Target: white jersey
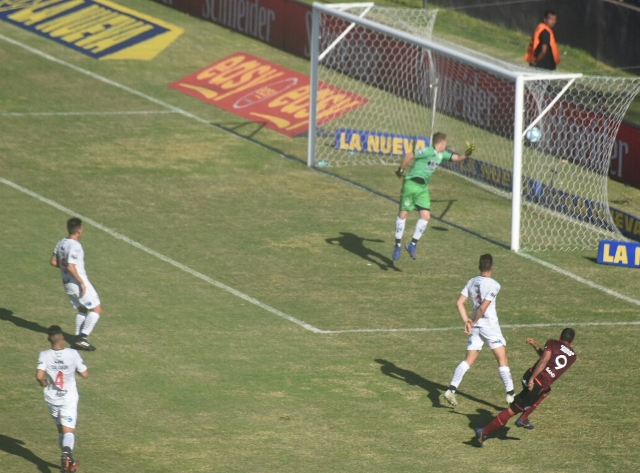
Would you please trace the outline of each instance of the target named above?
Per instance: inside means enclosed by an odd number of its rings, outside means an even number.
[[[499,323],[496,308],[496,298],[501,287],[498,282],[491,278],[482,276],[478,276],[469,280],[461,292],[465,297],[471,298],[473,305],[473,309],[472,318],[475,317],[477,310],[485,299],[491,301],[482,318],[477,322],[476,326],[480,327],[497,326]]]
[[[79,284],[80,282],[75,279],[67,269],[67,265],[70,263],[75,264],[78,274],[85,284],[89,283],[84,264],[84,252],[82,246],[79,241],[69,238],[64,238],[59,241],[54,250],[54,255],[56,256],[61,273],[63,284],[66,284],[72,282]]]
[[[44,390],[45,399],[48,403],[56,405],[62,405],[68,402],[73,402],[78,400],[78,394],[75,376],[76,371],[81,373],[87,370],[87,368],[78,352],[75,349],[65,348],[61,350],[55,350],[51,349],[43,351],[39,354],[37,369],[46,371],[46,375],[47,385]]]

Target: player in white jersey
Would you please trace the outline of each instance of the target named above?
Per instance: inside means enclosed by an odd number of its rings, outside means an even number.
[[[78,469],[78,461],[74,459],[72,453],[75,441],[75,429],[77,418],[77,409],[79,397],[74,373],[78,372],[84,379],[89,376],[88,370],[78,351],[68,348],[64,348],[64,338],[61,327],[53,325],[48,328],[48,339],[51,344],[51,349],[43,351],[39,354],[36,376],[36,380],[44,389],[44,396],[58,430],[59,444],[62,450],[61,467],[61,473],[74,472]]]
[[[67,221],[68,236],[59,241],[54,250],[50,263],[51,265],[60,269],[64,288],[73,306],[78,312],[76,316],[76,338],[73,348],[90,351],[96,350],[88,341],[88,337],[93,330],[102,312],[101,304],[98,294],[88,279],[84,263],[84,252],[79,240],[83,233],[82,220],[74,217]]]
[[[470,279],[462,291],[456,305],[459,313],[464,323],[464,332],[469,334],[466,358],[458,366],[455,371],[448,390],[444,394],[445,399],[453,406],[457,405],[455,393],[464,375],[475,362],[484,343],[488,343],[496,358],[499,366],[499,374],[505,387],[507,404],[512,403],[515,395],[513,382],[506,354],[506,341],[500,329],[496,308],[496,301],[497,295],[500,290],[500,284],[492,278],[493,270],[493,259],[490,254],[480,255],[479,267],[481,275]],[[465,303],[468,298],[472,298],[473,311],[471,320],[467,315]]]

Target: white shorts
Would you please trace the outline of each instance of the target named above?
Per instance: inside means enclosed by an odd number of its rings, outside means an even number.
[[[86,293],[80,298],[81,286],[74,282],[70,282],[63,285],[72,305],[77,309],[84,307],[90,310],[93,309],[101,304],[98,294],[90,282],[86,282]]]
[[[54,422],[58,425],[62,425],[71,428],[75,428],[77,419],[77,414],[78,398],[74,399],[67,400],[64,405],[55,405],[47,402]]]
[[[467,350],[481,350],[486,341],[492,350],[501,346],[506,346],[506,341],[499,326],[491,326],[487,327],[474,327],[470,336],[469,337]]]

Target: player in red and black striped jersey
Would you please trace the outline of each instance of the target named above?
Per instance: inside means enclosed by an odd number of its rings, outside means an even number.
[[[509,407],[497,415],[486,427],[475,430],[478,447],[482,447],[485,440],[491,432],[504,425],[518,412],[525,412],[534,406],[540,400],[548,394],[551,385],[571,367],[577,357],[571,346],[575,336],[575,330],[566,327],[562,332],[559,340],[550,339],[546,343],[539,361],[526,373],[523,379],[524,388],[516,397]]]

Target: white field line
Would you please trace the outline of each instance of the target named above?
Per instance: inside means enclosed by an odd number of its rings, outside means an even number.
[[[108,84],[154,103],[174,112],[182,115],[209,126],[212,124],[209,121],[175,106],[102,76],[52,56],[37,49],[29,46],[21,42],[0,34],[0,39],[19,47],[53,62],[64,66],[100,81]],[[573,274],[552,264],[531,256],[521,253],[517,254],[537,263],[541,264],[547,268],[613,296],[634,304],[640,306],[640,301],[631,298],[623,295]],[[297,321],[296,323],[308,325],[309,330],[319,333],[333,333],[330,331],[324,331],[305,323],[271,308],[286,318],[290,318]],[[423,330],[421,329],[406,329],[409,330]],[[258,300],[256,303],[261,304]]]
[[[167,114],[178,113],[170,110],[157,110],[155,111],[115,111],[93,112],[89,111],[81,112],[6,112],[0,113],[0,117],[27,117],[46,116],[44,117],[53,116],[78,116],[93,115],[98,116],[121,115],[140,115],[163,114]]]
[[[26,188],[0,177],[0,182],[28,195],[61,211],[71,216],[75,216],[118,239],[123,241],[151,255],[176,267],[198,278],[253,304],[278,316],[303,327],[306,329],[316,333],[323,333],[323,331],[294,317],[290,316],[255,299],[233,288],[213,279],[135,241],[89,218],[80,215],[50,199],[44,197]]]
[[[380,329],[362,329],[340,330],[325,330],[320,333],[327,334],[362,333],[386,333],[390,332],[394,333],[403,332],[427,332],[450,331],[457,330],[463,332],[463,326],[456,326],[454,327],[420,328]],[[501,325],[501,329],[512,328],[527,328],[544,327],[561,326],[565,327],[582,326],[635,326],[640,325],[640,321],[632,321],[630,322],[578,322],[556,323],[522,324]]]

